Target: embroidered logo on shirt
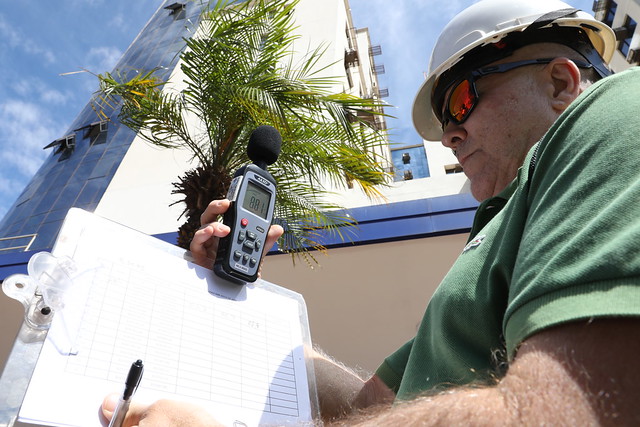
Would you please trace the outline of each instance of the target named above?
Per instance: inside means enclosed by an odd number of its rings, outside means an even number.
[[[475,238],[466,245],[462,252],[464,253],[468,251],[473,248],[478,247],[486,237],[486,235],[480,235]]]

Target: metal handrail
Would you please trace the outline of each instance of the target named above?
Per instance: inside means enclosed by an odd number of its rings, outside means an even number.
[[[16,246],[5,248],[0,248],[0,252],[14,250],[19,249],[23,249],[26,253],[29,249],[33,243],[37,235],[38,234],[28,234],[26,235],[15,236],[0,238],[0,242],[10,240],[21,239],[30,237],[28,244],[24,245]]]

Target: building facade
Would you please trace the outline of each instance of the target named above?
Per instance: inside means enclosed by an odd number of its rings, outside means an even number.
[[[71,124],[65,134],[51,143],[43,142],[43,146],[52,152],[49,156],[0,223],[0,254],[29,250],[46,250],[51,248],[68,209],[74,206],[93,212],[97,209],[128,152],[133,145],[136,134],[116,121],[99,121],[90,101]],[[150,69],[157,68],[165,70],[164,77],[177,65],[178,54],[184,47],[183,38],[188,36],[188,27],[185,23],[193,20],[197,23],[200,10],[196,7],[173,9],[168,0],[152,17],[131,46],[126,51],[115,68],[121,70]]]
[[[632,66],[640,64],[640,27],[637,26],[640,21],[640,0],[596,0],[593,7],[594,16],[614,29],[617,41],[617,46],[610,64],[613,71],[619,72]]]

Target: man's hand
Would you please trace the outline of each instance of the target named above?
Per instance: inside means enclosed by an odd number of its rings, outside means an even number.
[[[229,200],[217,200],[210,203],[201,217],[201,228],[195,233],[190,245],[190,250],[195,263],[209,269],[213,268],[214,263],[217,253],[219,239],[228,235],[230,231],[229,227],[217,221],[219,216],[224,214],[228,209],[230,205]],[[269,251],[284,231],[282,227],[278,225],[272,225],[269,230],[267,238],[265,242],[265,254]]]
[[[123,422],[123,427],[133,427],[137,426],[142,427],[146,426],[151,427],[213,427],[222,426],[217,422],[203,409],[199,407],[188,403],[168,400],[160,400],[148,406],[132,403]],[[102,405],[102,413],[106,419],[110,421],[117,404],[118,398],[118,394],[112,394],[105,398]]]

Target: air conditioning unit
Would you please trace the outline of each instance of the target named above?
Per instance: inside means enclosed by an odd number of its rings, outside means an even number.
[[[65,150],[71,150],[75,148],[76,142],[76,138],[75,134],[71,134],[73,135],[64,136],[62,144],[61,142],[61,148]]]
[[[170,15],[178,13],[186,8],[186,4],[184,3],[176,2],[172,4],[165,7],[163,8],[170,11]]]
[[[638,49],[630,49],[627,55],[626,60],[631,64],[639,64],[640,62],[640,48],[636,48]]]
[[[345,50],[345,68],[355,66],[358,62],[358,54],[357,50],[353,49],[349,50]]]
[[[101,120],[103,121],[94,122],[84,127],[85,131],[83,138],[89,138],[92,144],[94,143],[97,137],[101,134],[107,132],[108,128],[108,120]]]

